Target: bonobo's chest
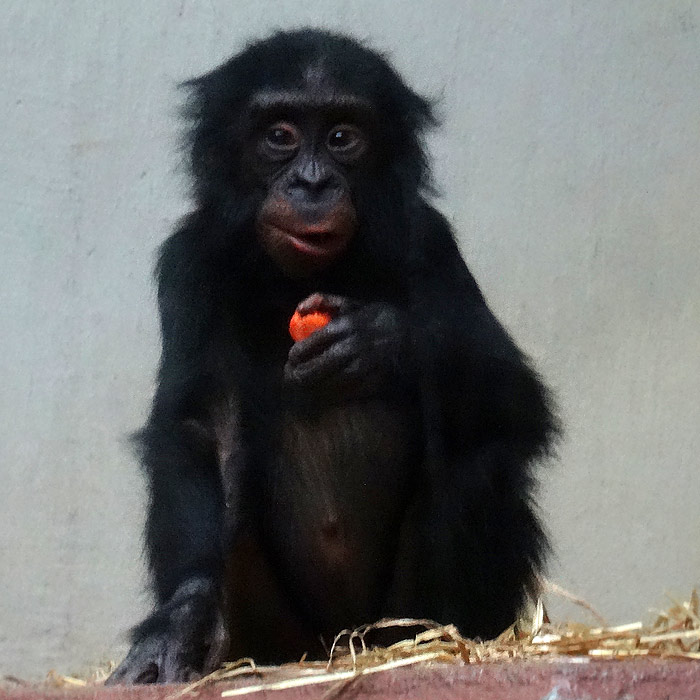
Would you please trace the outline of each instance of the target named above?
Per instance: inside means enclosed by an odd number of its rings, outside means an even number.
[[[387,503],[388,493],[400,493],[411,473],[411,456],[415,456],[416,425],[411,408],[379,399],[364,399],[325,407],[312,411],[289,408],[283,411],[278,436],[277,455],[274,461],[274,501],[300,501],[317,511],[328,511],[329,519],[343,511],[361,513]]]
[[[400,524],[418,460],[416,423],[412,407],[379,399],[364,399],[326,407],[313,411],[300,411],[289,408],[283,412],[271,467],[268,506],[275,514],[270,519],[272,540],[284,567],[284,577],[305,592],[311,604],[325,624],[350,624],[356,617],[369,619],[378,609],[380,602],[377,595],[391,568]]]

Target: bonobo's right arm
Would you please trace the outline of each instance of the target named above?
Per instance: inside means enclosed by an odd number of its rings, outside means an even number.
[[[198,258],[193,227],[185,225],[163,245],[157,270],[163,349],[156,393],[149,421],[137,438],[148,483],[149,499],[145,541],[156,604],[155,611],[133,631],[133,648],[107,683],[184,682],[219,665],[227,643],[221,612],[220,585],[223,567],[224,496],[220,465],[222,450],[211,402],[217,394],[216,378],[207,363],[212,305],[205,260]]]

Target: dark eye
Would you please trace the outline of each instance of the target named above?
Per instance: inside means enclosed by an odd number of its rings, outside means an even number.
[[[300,139],[299,131],[292,124],[281,122],[275,124],[268,128],[264,134],[263,141],[265,147],[272,155],[283,156],[287,156],[294,152],[299,147]]]
[[[351,125],[341,124],[330,130],[327,139],[327,145],[329,149],[333,154],[342,158],[356,158],[364,152],[366,145],[366,141],[364,136],[360,129]]]

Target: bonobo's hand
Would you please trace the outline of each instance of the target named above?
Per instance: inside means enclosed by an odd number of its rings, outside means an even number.
[[[298,305],[297,310],[302,314],[318,311],[329,313],[333,318],[328,324],[292,346],[284,370],[285,381],[295,387],[365,394],[384,386],[388,380],[403,373],[402,367],[407,339],[407,324],[404,314],[394,306],[383,302],[363,303],[333,295],[313,294]]]
[[[222,615],[210,596],[199,592],[197,582],[190,582],[181,589],[169,603],[159,609],[137,628],[134,643],[127,656],[107,680],[106,685],[123,684],[191,682],[219,667],[227,650],[228,640]]]

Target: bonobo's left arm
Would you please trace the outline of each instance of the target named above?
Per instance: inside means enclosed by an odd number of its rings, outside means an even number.
[[[330,311],[334,321],[291,348],[284,375],[290,384],[343,399],[358,393],[377,392],[389,387],[418,390],[422,412],[424,464],[399,560],[397,592],[389,603],[389,614],[429,618],[458,624],[463,633],[485,637],[496,635],[512,623],[525,597],[530,594],[547,545],[531,503],[531,462],[548,453],[557,429],[547,391],[522,354],[492,314],[460,254],[449,226],[437,212],[426,206],[417,211],[412,228],[409,282],[411,301],[404,307],[386,302],[363,303],[339,297],[314,295],[300,304],[301,311]]]
[[[421,508],[417,524],[421,566],[417,573],[419,596],[426,608],[418,611],[440,621],[456,622],[464,634],[496,635],[512,623],[525,596],[533,591],[534,577],[541,563],[547,543],[531,505],[531,463],[548,453],[557,429],[547,390],[490,310],[462,258],[449,226],[440,214],[427,206],[417,212],[412,267],[411,348],[419,370],[427,453]]]

